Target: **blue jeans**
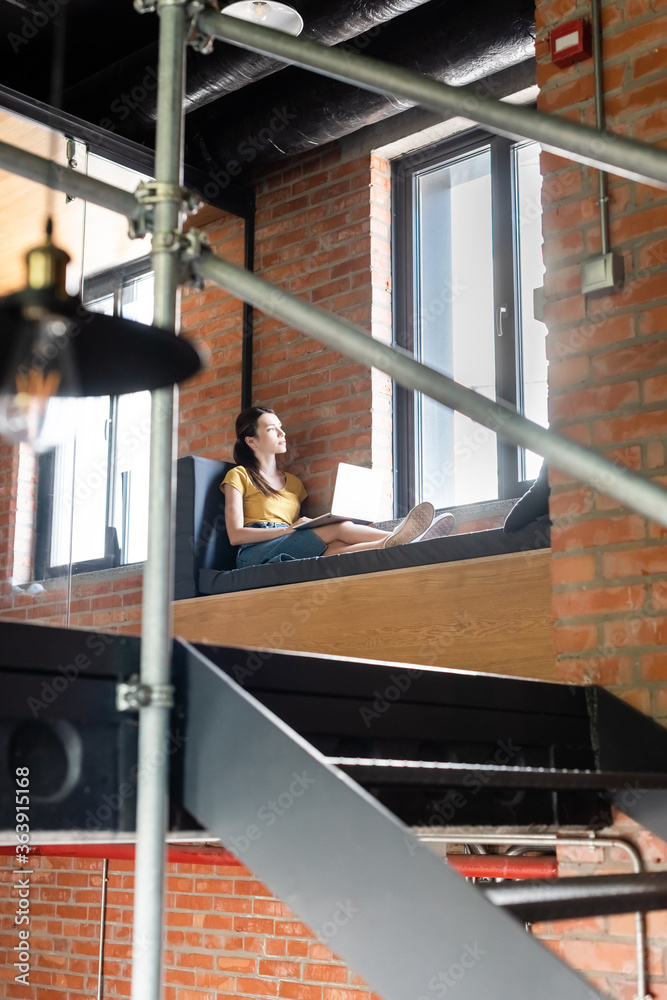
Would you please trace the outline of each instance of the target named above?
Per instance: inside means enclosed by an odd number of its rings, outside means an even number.
[[[237,569],[249,566],[320,556],[326,549],[326,545],[313,530],[303,529],[262,542],[243,544],[237,551],[236,560]],[[257,522],[246,526],[263,528],[284,527],[284,524],[267,522]]]

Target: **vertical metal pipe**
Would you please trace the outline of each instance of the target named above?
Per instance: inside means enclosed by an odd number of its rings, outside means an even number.
[[[102,875],[102,891],[100,921],[100,942],[98,962],[98,980],[96,1000],[102,1000],[103,992],[103,974],[104,948],[106,921],[106,909],[109,859],[105,858],[103,862]]]
[[[168,758],[166,751],[170,713],[169,703],[155,699],[140,711],[132,994],[133,1000],[161,1000],[163,909],[168,793]],[[177,236],[181,198],[176,187],[182,182],[182,113],[184,85],[186,22],[185,0],[158,0],[159,30],[158,99],[155,178],[158,185],[154,219],[153,262],[155,277],[155,325],[177,332],[178,273]],[[141,682],[156,694],[170,682],[171,613],[170,606],[173,588],[173,471],[175,390],[167,389],[152,393],[152,411],[148,556],[144,574],[141,664]]]
[[[596,124],[597,129],[602,132],[605,127],[604,100],[604,88],[602,58],[602,40],[600,0],[592,0],[592,35],[594,67],[595,102]],[[608,177],[606,171],[598,169],[598,180],[601,236],[601,254],[606,255],[609,250],[608,184]]]
[[[252,370],[254,317],[252,304],[244,301],[243,310],[241,404],[241,410],[252,405]],[[253,200],[253,211],[244,218],[244,268],[251,273],[254,269],[254,250],[255,228],[254,205]]]

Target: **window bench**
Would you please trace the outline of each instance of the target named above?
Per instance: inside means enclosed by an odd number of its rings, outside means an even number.
[[[180,460],[177,508],[175,634],[193,642],[298,650],[316,653],[416,663],[553,680],[554,674],[548,530],[538,522],[510,536],[494,529],[382,549],[235,570],[218,568],[230,564],[230,547],[224,531],[224,498],[218,487],[229,464],[191,457]]]

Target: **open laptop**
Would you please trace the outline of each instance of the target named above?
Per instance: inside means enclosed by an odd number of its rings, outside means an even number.
[[[377,518],[380,507],[384,482],[384,471],[377,469],[371,469],[340,463],[338,467],[331,509],[330,513],[319,516],[303,524],[295,526],[295,530],[317,527],[346,520],[364,524],[373,523]]]

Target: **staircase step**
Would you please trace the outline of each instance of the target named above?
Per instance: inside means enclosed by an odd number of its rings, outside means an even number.
[[[551,920],[572,919],[642,911],[663,910],[667,905],[667,871],[627,875],[608,875],[547,880],[542,879],[503,883],[481,887],[480,891],[495,905],[506,909],[520,920],[533,922]]]
[[[566,769],[454,763],[433,761],[406,761],[337,757],[329,757],[328,762],[341,768],[363,786],[437,786],[444,787],[481,785],[505,788],[588,790],[643,789],[667,789],[667,773],[618,771],[602,771],[583,769]]]

